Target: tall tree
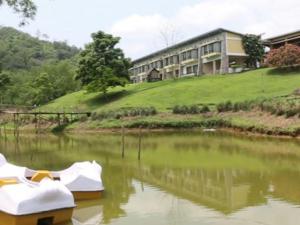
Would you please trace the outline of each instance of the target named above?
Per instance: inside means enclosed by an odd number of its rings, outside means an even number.
[[[1,71],[1,67],[0,69],[0,101],[1,105],[3,102],[3,98],[7,89],[7,87],[10,83],[10,77],[8,76],[9,75]]]
[[[130,60],[127,58],[125,58],[123,51],[115,46],[119,43],[120,38],[105,33],[100,31],[92,34],[93,42],[87,45],[84,50],[80,54],[76,79],[81,81],[82,85],[87,87],[87,91],[88,90],[92,92],[100,91],[106,94],[108,88],[118,86],[124,86],[127,82],[129,78],[129,74],[128,70],[130,67]]]
[[[248,34],[243,36],[243,40],[242,40],[245,51],[248,56],[246,62],[248,66],[248,67],[252,67],[257,68],[257,63],[262,61],[264,54],[264,46],[260,35],[259,35]]]
[[[34,17],[36,14],[37,7],[36,6],[32,0],[0,0],[0,6],[1,6],[5,3],[15,11],[13,12],[15,12],[22,15],[22,20],[20,24],[21,25],[25,25],[27,19],[34,19]]]

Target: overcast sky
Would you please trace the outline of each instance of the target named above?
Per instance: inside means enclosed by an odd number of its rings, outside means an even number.
[[[167,43],[163,37],[167,36],[170,43],[181,41],[211,30],[221,27],[243,33],[254,33],[259,34],[264,33],[264,38],[296,30],[300,30],[300,0],[185,0],[83,0],[34,0],[38,6],[38,12],[36,18],[23,28],[17,27],[21,19],[9,9],[5,7],[0,8],[0,25],[5,26],[12,26],[36,36],[38,31],[42,34],[48,34],[50,40],[55,40],[68,41],[68,43],[81,47],[86,43],[90,41],[90,34],[99,30],[105,31],[121,37],[122,39],[120,46],[123,48],[127,56],[134,59],[159,49],[166,46]]]

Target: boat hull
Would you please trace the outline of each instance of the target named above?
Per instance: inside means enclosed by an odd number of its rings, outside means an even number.
[[[103,193],[103,191],[72,191],[73,196],[75,200],[76,201],[87,200],[100,199],[102,197]]]
[[[8,214],[3,212],[0,212],[0,225],[54,225],[64,223],[70,221],[72,217],[73,212],[73,208],[65,208],[67,209],[62,209],[44,212],[34,214],[17,216]]]

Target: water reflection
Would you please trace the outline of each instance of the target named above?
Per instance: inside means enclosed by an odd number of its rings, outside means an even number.
[[[233,135],[219,133],[209,134],[194,132],[183,132],[179,133],[151,133],[143,135],[142,146],[142,161],[137,161],[138,138],[135,134],[126,135],[126,146],[125,159],[121,159],[121,148],[120,135],[116,134],[45,136],[37,137],[33,135],[21,136],[17,142],[12,136],[5,140],[0,138],[0,152],[4,153],[10,160],[21,165],[32,167],[36,169],[43,168],[54,170],[65,168],[75,161],[95,159],[100,162],[103,167],[103,178],[106,190],[104,198],[99,201],[80,203],[74,214],[72,225],[83,224],[179,224],[241,224],[296,224],[300,219],[300,212],[299,208],[300,200],[300,149],[299,141],[278,139],[241,137]]]

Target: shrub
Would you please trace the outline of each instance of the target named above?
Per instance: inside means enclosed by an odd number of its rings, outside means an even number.
[[[219,112],[223,112],[232,111],[234,108],[232,103],[230,102],[232,101],[228,101],[224,103],[219,103],[217,106],[217,111]]]
[[[93,120],[113,119],[120,119],[123,117],[128,117],[145,116],[149,116],[157,114],[157,110],[153,107],[138,107],[136,108],[122,108],[117,110],[109,111],[104,111],[96,113],[97,112],[92,113],[91,118]]]
[[[81,121],[79,122],[84,122],[88,120],[88,116],[86,115],[82,115],[84,116],[80,116],[79,120]]]
[[[193,105],[189,106],[183,105],[181,106],[178,105],[174,106],[172,110],[173,114],[195,114],[206,113],[210,111],[209,107],[206,105],[205,105],[201,107],[197,105]]]
[[[269,66],[282,68],[280,67],[291,67],[300,64],[300,47],[295,45],[289,44],[287,44],[277,49],[274,49],[269,52],[266,59],[266,64]]]
[[[200,113],[205,113],[210,112],[210,108],[206,105],[205,105],[201,108]]]
[[[292,117],[296,115],[297,113],[298,115],[298,109],[296,108],[291,108],[293,109],[288,109],[285,113],[286,118]]]

